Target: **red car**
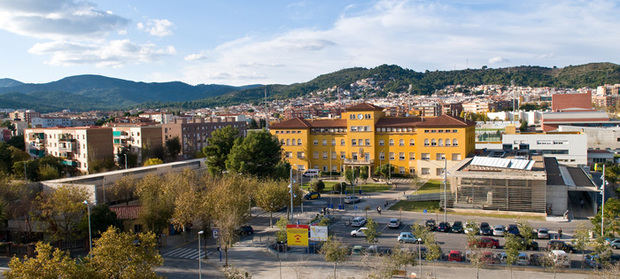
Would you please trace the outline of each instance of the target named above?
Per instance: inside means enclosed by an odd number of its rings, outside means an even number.
[[[499,247],[499,241],[493,238],[487,237],[482,237],[472,242],[468,242],[469,246],[473,246],[481,248],[491,248],[495,249]]]
[[[489,251],[482,253],[482,259],[481,257],[482,262],[486,263],[487,264],[494,264],[498,263],[496,258],[494,256],[492,252],[487,252]]]
[[[464,257],[462,252],[457,250],[451,250],[449,253],[448,257],[448,261],[462,262],[464,261]]]

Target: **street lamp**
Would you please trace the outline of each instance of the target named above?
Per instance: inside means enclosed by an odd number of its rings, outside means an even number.
[[[89,256],[92,260],[92,242],[91,223],[91,211],[89,202],[86,200],[84,200],[83,203],[87,206],[88,218],[88,223],[89,241]]]
[[[418,261],[419,270],[419,274],[420,278],[422,276],[421,257],[421,245],[422,239],[420,238],[418,238],[418,257],[419,263]]]
[[[198,232],[198,254],[199,272],[199,279],[203,278],[202,277],[201,264],[201,247],[200,243],[201,235],[205,232],[201,230],[201,231]]]
[[[127,153],[125,153],[123,154],[125,158],[124,162],[125,166],[125,169],[127,169]]]

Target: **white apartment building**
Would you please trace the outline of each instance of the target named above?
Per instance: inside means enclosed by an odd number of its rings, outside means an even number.
[[[103,127],[70,127],[68,128],[35,128],[24,130],[25,149],[32,157],[41,157],[48,155],[59,157],[64,159],[63,164],[76,167],[80,171],[87,173],[89,164],[94,161],[113,159],[112,129]]]
[[[476,100],[477,101],[463,103],[462,105],[463,107],[463,111],[467,113],[484,113],[489,112],[489,103],[487,102]]]
[[[587,165],[587,155],[588,138],[586,134],[579,132],[549,132],[545,133],[528,133],[506,134],[502,134],[502,150],[518,150],[527,151],[531,154],[539,154],[545,157],[554,157],[561,163],[571,165]]]
[[[143,113],[139,115],[139,117],[151,119],[153,121],[158,123],[165,124],[169,123],[173,121],[175,117],[174,115],[170,113],[160,112],[156,112],[152,113]]]
[[[37,128],[60,127],[70,127],[85,126],[89,126],[94,125],[96,121],[93,119],[74,118],[62,117],[33,117],[31,120],[31,126]]]

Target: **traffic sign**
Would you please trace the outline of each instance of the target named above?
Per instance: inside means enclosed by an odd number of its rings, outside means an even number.
[[[218,239],[219,237],[219,232],[220,234],[219,228],[213,228],[212,233],[214,239]]]

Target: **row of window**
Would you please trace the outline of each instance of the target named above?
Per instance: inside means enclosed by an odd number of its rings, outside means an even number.
[[[339,132],[337,133],[342,133],[346,132],[346,128],[312,128],[311,131],[311,133],[334,133]],[[275,132],[278,133],[278,131]]]
[[[458,146],[458,141],[455,137],[452,141],[449,139],[444,139],[446,140],[440,139],[431,139],[429,142],[429,139],[425,139],[424,142],[424,146],[444,146],[448,147],[451,146]]]
[[[361,114],[361,113],[356,116],[356,115],[352,113],[349,117],[350,117],[350,120],[354,120],[359,119],[357,120],[368,119],[372,119],[372,115],[370,114]]]
[[[329,153],[324,150],[321,154],[317,151],[313,151],[313,159],[319,159],[321,158],[325,160],[329,158]],[[446,153],[435,153],[435,160],[446,160]],[[451,158],[452,161],[461,161],[461,153],[452,153]],[[421,153],[421,160],[431,160],[431,153]],[[398,152],[398,160],[406,160],[406,152]],[[415,152],[408,152],[408,160],[416,160]],[[354,160],[358,160],[358,152],[352,152],[350,157]],[[297,158],[302,159],[306,158],[304,152],[297,152]],[[331,151],[331,159],[338,159],[338,153]],[[396,160],[394,152],[389,152],[389,160]],[[385,160],[385,153],[380,151],[379,156],[380,161]],[[285,158],[292,158],[293,155],[292,152],[285,152]],[[370,159],[370,153],[364,153],[362,158],[366,160]],[[340,159],[343,160],[347,157],[345,152],[340,152]]]
[[[435,160],[444,160],[447,158],[446,157],[445,153],[436,153],[435,156]],[[460,161],[461,159],[461,154],[459,153],[453,153],[452,156],[451,160],[456,161]],[[421,153],[421,160],[430,160],[431,156],[430,157],[430,153]],[[406,152],[399,152],[398,155],[398,159],[402,161],[402,160],[406,160],[405,153]],[[409,152],[408,155],[408,159],[411,160],[415,160],[415,152]],[[395,160],[395,153],[393,152],[389,152],[389,160]],[[379,157],[381,161],[385,160],[385,153],[380,151],[379,156]]]
[[[424,130],[425,133],[448,133],[453,132],[451,133],[456,133],[459,131],[455,129],[449,130],[451,129],[442,130],[444,129],[434,130],[436,129],[432,129],[428,130]]]
[[[350,128],[351,132],[368,132],[373,130],[369,127],[371,126],[351,126]]]
[[[415,168],[411,167],[407,169],[405,167],[399,167],[398,169],[398,173],[401,174],[407,174],[407,170],[409,174],[415,174],[416,172]],[[327,172],[328,171],[329,167],[325,165],[322,166],[318,165],[314,165],[313,169],[319,169],[325,172]],[[345,171],[345,167],[343,166],[332,165],[332,170],[330,171]],[[429,168],[421,168],[420,171],[422,175],[430,175],[431,169]],[[437,176],[440,176],[444,174],[444,168],[437,168],[436,167],[435,172]],[[305,170],[305,166],[303,165],[299,165],[298,164],[297,169],[301,171]]]
[[[458,139],[454,138],[455,139],[424,139],[424,146],[458,146]],[[371,139],[351,139],[351,146],[371,146]],[[281,139],[280,141],[282,145],[289,146],[302,145],[302,139]],[[323,139],[321,143],[324,147],[328,145],[328,139]],[[399,146],[405,146],[405,140],[400,138],[399,142]],[[409,146],[415,146],[415,140],[410,138],[409,142]],[[385,146],[385,142],[382,138],[379,142],[379,146]],[[389,139],[389,146],[394,146],[394,139]],[[319,139],[313,140],[313,145],[319,145]],[[334,146],[336,145],[336,139],[331,139],[331,145]],[[340,139],[340,145],[343,146],[345,145],[345,139]]]
[[[279,134],[284,134],[297,133],[301,133],[301,131],[297,130],[298,131],[293,131],[289,130],[283,131],[276,130],[276,132],[274,133]]]

